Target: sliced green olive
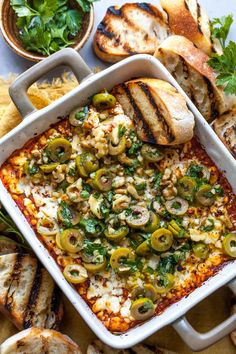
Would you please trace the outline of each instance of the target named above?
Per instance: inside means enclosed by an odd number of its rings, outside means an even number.
[[[209,251],[208,246],[205,244],[200,242],[193,245],[193,251],[195,256],[199,258],[206,259],[208,257]]]
[[[134,288],[133,289],[131,293],[131,297],[132,299],[136,299],[141,297],[142,298],[148,298],[152,300],[152,301],[156,301],[157,299],[157,292],[155,287],[151,284],[144,284],[144,286],[137,286]]]
[[[101,191],[107,191],[111,190],[112,186],[112,177],[108,170],[105,168],[103,168],[96,171],[95,174],[93,183],[95,187]]]
[[[81,216],[80,213],[71,207],[67,205],[63,204],[58,207],[57,216],[59,221],[63,223],[66,226],[73,226],[77,225],[80,221],[81,220]]]
[[[171,231],[173,235],[180,238],[188,236],[187,235],[187,234],[184,229],[183,229],[179,226],[175,220],[171,220],[171,221],[168,226],[168,230]]]
[[[70,264],[66,266],[63,272],[64,275],[67,281],[74,284],[79,284],[84,282],[87,280],[88,276],[87,270],[82,266],[78,264]]]
[[[148,223],[143,227],[143,229],[145,232],[149,232],[151,233],[155,231],[157,229],[158,229],[160,223],[160,219],[159,216],[158,216],[152,211],[150,211],[149,214],[150,215]]]
[[[72,148],[71,144],[67,139],[63,138],[55,138],[48,143],[46,150],[47,154],[52,161],[62,163],[66,162],[70,157],[72,152]]]
[[[174,275],[170,273],[166,273],[163,279],[162,278],[163,285],[162,285],[158,285],[155,287],[158,294],[164,294],[166,293],[173,288],[175,282]],[[158,283],[160,284],[160,282]]]
[[[191,177],[187,176],[185,176],[179,180],[177,185],[177,189],[179,196],[185,199],[192,201],[194,196],[195,189],[197,184],[195,179]]]
[[[151,300],[147,298],[139,298],[132,303],[130,311],[131,313],[131,315],[135,320],[142,321],[146,320],[154,315],[155,311],[155,307],[152,301],[153,300]]]
[[[150,249],[149,244],[147,240],[144,241],[137,247],[135,251],[137,255],[141,256],[145,256],[149,254],[150,253]]]
[[[176,197],[176,198],[166,201],[165,206],[168,212],[171,214],[179,216],[183,215],[187,212],[189,205],[187,201],[179,197]]]
[[[93,104],[95,108],[100,109],[108,109],[114,107],[116,103],[116,98],[112,95],[106,92],[102,93],[100,93],[93,96],[92,100],[92,104]]]
[[[62,232],[60,240],[62,248],[68,252],[71,253],[75,253],[79,252],[82,248],[83,246],[83,242],[84,238],[80,231],[77,229],[67,229]]]
[[[157,162],[163,159],[164,157],[164,155],[157,146],[152,145],[144,144],[141,149],[141,154],[146,161],[151,162]]]
[[[212,192],[212,186],[208,184],[207,184],[200,186],[200,187],[196,194],[196,198],[198,202],[204,206],[211,206],[215,201],[216,197]]]
[[[99,162],[95,155],[89,152],[86,152],[81,154],[76,157],[76,165],[79,173],[81,177],[86,177],[91,173],[97,171],[99,167]]]
[[[112,268],[116,271],[120,273],[127,273],[129,272],[131,267],[129,264],[129,262],[134,260],[135,258],[135,256],[131,249],[122,247],[115,250],[112,254],[110,258],[110,263]]]
[[[224,252],[231,257],[236,258],[236,234],[231,233],[227,235],[224,238],[222,243]]]
[[[150,240],[151,244],[151,247],[155,250],[159,252],[164,252],[170,249],[173,243],[173,236],[171,232],[167,229],[163,228],[160,228],[153,233]]]
[[[58,165],[59,167],[59,163],[57,162],[54,163],[41,165],[38,167],[45,173],[50,173],[54,170],[55,170]]]
[[[108,147],[108,151],[110,155],[115,156],[120,154],[124,152],[126,147],[126,137],[124,136],[122,136],[117,145],[113,145],[111,141],[109,143]]]
[[[89,110],[87,106],[83,107],[81,107],[77,108],[70,113],[69,117],[69,121],[71,125],[76,126],[76,127],[81,125],[86,118],[87,118]]]
[[[148,223],[150,215],[148,209],[140,206],[133,206],[130,208],[131,210],[130,214],[126,217],[126,221],[129,226],[133,228],[140,228],[144,226]]]
[[[83,265],[87,271],[89,271],[91,273],[97,273],[105,269],[107,264],[106,260],[102,261],[104,262],[98,263],[84,263]]]
[[[52,236],[56,235],[59,229],[59,228],[55,221],[47,217],[40,218],[37,224],[37,229],[38,233],[44,236]]]
[[[108,240],[115,242],[120,242],[129,232],[129,228],[126,226],[122,226],[117,229],[112,231],[110,229],[106,229],[104,232],[105,235]]]

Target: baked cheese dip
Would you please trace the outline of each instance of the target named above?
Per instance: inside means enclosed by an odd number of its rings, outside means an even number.
[[[102,322],[111,332],[123,332],[143,321],[160,314],[169,306],[190,293],[218,271],[222,266],[236,258],[236,216],[235,197],[230,186],[195,138],[185,144],[172,147],[144,144],[137,136],[134,123],[125,113],[113,95],[105,92],[94,95],[89,106],[79,107],[44,133],[28,142],[23,148],[15,152],[2,166],[0,172],[1,179],[41,241],[56,261],[68,282],[72,284]]]

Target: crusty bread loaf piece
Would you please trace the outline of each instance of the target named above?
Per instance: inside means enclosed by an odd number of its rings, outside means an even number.
[[[225,112],[229,108],[228,99],[224,93],[223,88],[216,86],[214,70],[207,64],[209,57],[199,49],[195,47],[193,43],[183,36],[177,36],[175,35],[168,38],[158,47],[154,55],[157,58],[162,62],[174,77],[202,114],[206,120],[210,122],[219,115]]]
[[[178,354],[171,351],[153,346],[148,345],[144,344],[140,344],[128,349],[122,350],[122,354]],[[100,341],[96,340],[88,346],[87,350],[87,354],[121,354],[121,351],[118,349],[114,349],[106,345]]]
[[[78,345],[72,341],[69,337],[53,330],[48,330],[37,328],[31,328],[23,331],[13,336],[8,339],[1,345],[0,350],[1,354],[82,354],[82,353]]]
[[[236,108],[218,117],[214,122],[213,125],[215,131],[225,145],[236,159]]]
[[[102,21],[98,26],[97,30],[94,37],[94,51],[99,58],[105,61],[113,63],[125,58],[133,54],[142,53],[153,54],[156,48],[169,34],[169,29],[166,23],[165,15],[156,7],[147,3],[127,3],[122,6],[112,6],[108,8],[105,16]]]
[[[14,323],[19,330],[31,327],[39,327],[53,329],[57,329],[61,321],[63,313],[63,308],[59,291],[50,275],[39,263],[36,258],[28,254],[14,253],[0,256],[0,311]]]
[[[210,22],[208,17],[206,13],[196,0],[161,0],[161,5],[164,10],[167,14],[168,18],[168,22],[170,29],[173,34],[180,35],[185,37],[192,41],[194,44],[208,55],[210,55],[215,52],[221,53],[222,49],[218,40],[212,41],[211,37],[211,33]]]
[[[151,78],[140,78],[138,79],[129,81],[118,85],[114,87],[113,92],[122,106],[126,115],[133,119],[136,124],[137,133],[140,139],[147,142],[163,145],[174,145],[186,142],[192,138],[194,125],[194,116],[188,109],[184,97],[171,85],[165,81]]]
[[[20,252],[21,249],[19,245],[11,239],[5,236],[1,235],[0,236],[0,256],[6,254],[16,253]]]

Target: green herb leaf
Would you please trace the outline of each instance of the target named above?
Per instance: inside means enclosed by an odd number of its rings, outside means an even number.
[[[233,14],[231,14],[227,16],[223,16],[220,18],[214,18],[211,22],[211,27],[212,37],[213,39],[216,38],[220,41],[222,48],[225,48],[225,45],[228,34],[231,26],[233,22]]]
[[[20,231],[19,231],[17,227],[11,218],[6,212],[4,209],[1,209],[0,212],[0,222],[4,228],[3,233],[9,237],[13,234],[13,238],[16,239],[17,242],[19,242],[19,245],[25,248],[29,249],[29,247]]]
[[[214,228],[214,220],[212,219],[208,219],[209,223],[211,224],[201,228],[201,230],[208,232],[213,230]]]
[[[63,219],[62,223],[63,223],[64,226],[68,228],[72,227],[72,223],[71,222],[73,216],[70,209],[69,205],[66,202],[62,201],[59,203],[60,209],[60,213]]]
[[[80,6],[84,12],[89,12],[91,7],[91,4],[96,1],[99,1],[97,0],[76,0],[76,1]]]
[[[86,255],[91,256],[93,256],[95,251],[96,251],[101,255],[105,257],[107,255],[107,251],[106,247],[105,247],[100,244],[94,242],[87,239],[84,241],[84,245],[83,249]]]
[[[27,16],[31,17],[39,14],[38,12],[31,7],[29,5],[27,1],[25,0],[11,0],[10,3],[11,7],[13,8],[16,13],[18,17],[27,17]]]
[[[218,75],[216,79],[216,84],[219,86],[224,86],[224,90],[226,94],[232,94],[236,95],[236,43],[230,41],[228,45],[228,46],[225,47],[222,55],[217,54],[213,54],[212,58],[208,61],[208,63],[214,70],[218,72]]]

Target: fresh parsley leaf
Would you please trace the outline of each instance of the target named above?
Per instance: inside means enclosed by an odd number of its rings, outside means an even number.
[[[222,48],[225,48],[226,40],[231,26],[233,22],[233,14],[231,14],[227,16],[223,16],[220,18],[214,18],[211,22],[211,27],[212,37],[213,39],[216,38],[220,41]]]
[[[166,257],[161,257],[159,263],[157,267],[157,270],[159,274],[164,275],[167,273],[169,273],[173,274],[175,271],[175,267],[177,264],[178,263],[175,258],[173,254],[170,255]]]
[[[142,264],[141,259],[142,258],[138,257],[134,260],[128,259],[124,257],[122,258],[121,256],[120,260],[120,264],[130,269],[128,270],[133,273],[133,272],[137,272],[136,271],[141,269],[142,268]]]
[[[194,178],[200,178],[202,170],[203,170],[203,167],[199,165],[193,164],[192,163],[189,167],[187,172],[186,175]]]
[[[97,0],[76,0],[76,1],[80,6],[84,12],[89,12],[91,7],[91,4],[96,1],[99,1]]]
[[[153,179],[153,186],[158,192],[160,189],[160,185],[163,174],[159,172],[156,172]]]
[[[222,196],[220,197],[224,196],[224,189],[220,186],[218,187],[216,187],[214,188],[216,193],[220,196]]]
[[[120,139],[123,135],[124,136],[125,133],[127,129],[126,128],[126,127],[120,124],[119,123],[118,130],[118,136]]]
[[[59,203],[61,219],[63,225],[68,228],[72,227],[72,223],[71,221],[73,217],[71,210],[69,206],[66,202],[62,201]]]
[[[105,257],[107,255],[107,251],[106,247],[105,247],[100,244],[94,242],[90,240],[86,239],[84,242],[84,246],[83,249],[86,255],[91,256],[93,256],[95,251],[96,251],[101,255]]]
[[[101,233],[104,229],[105,228],[103,224],[98,220],[94,219],[90,218],[92,219],[83,219],[80,221],[80,225],[84,227],[87,233],[93,235],[97,235]]]
[[[236,43],[230,41],[228,45],[224,48],[223,53],[222,55],[217,54],[213,54],[211,59],[207,62],[217,73],[218,71],[218,75],[216,78],[216,84],[219,86],[224,86],[224,90],[226,94],[232,94],[236,95]]]
[[[38,12],[31,7],[29,5],[27,1],[28,0],[11,0],[10,3],[11,6],[14,10],[18,17],[25,17],[30,16],[28,17],[34,16],[39,14]]]

